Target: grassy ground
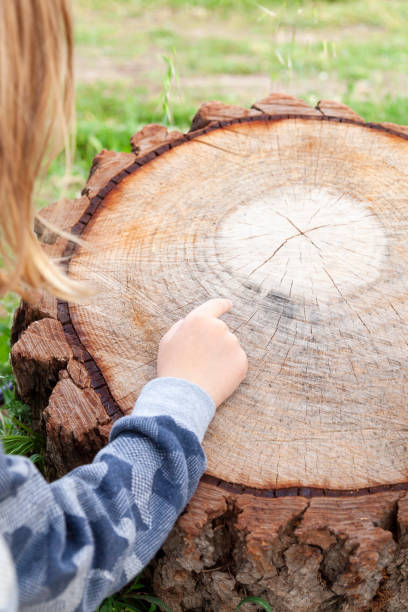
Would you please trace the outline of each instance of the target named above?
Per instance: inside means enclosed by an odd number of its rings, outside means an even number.
[[[404,96],[407,90],[406,70],[408,55],[406,28],[408,24],[408,5],[404,0],[302,1],[277,1],[259,2],[251,0],[184,2],[177,0],[121,1],[112,9],[112,3],[106,0],[77,0],[77,73],[79,80],[110,82],[120,80],[127,83],[129,89],[136,87],[134,98],[149,100],[160,92],[164,68],[162,56],[172,54],[179,78],[178,97],[182,104],[195,105],[214,96],[246,105],[258,97],[270,92],[284,90],[313,102],[322,97],[361,102],[377,101],[381,104],[387,96]],[[101,63],[100,51],[103,47],[103,59]]]
[[[103,147],[119,150],[129,150],[129,136],[148,122],[165,122],[185,130],[196,108],[204,100],[215,99],[247,106],[273,91],[285,91],[314,104],[321,98],[334,99],[348,104],[368,120],[408,123],[408,36],[408,3],[404,0],[267,0],[191,0],[75,0],[76,30],[76,60],[78,128],[77,157],[69,192],[73,196],[84,182],[93,156]],[[52,176],[38,198],[40,206],[57,197],[63,171],[62,163],[54,164]],[[174,66],[174,78],[168,79],[168,61]]]
[[[77,148],[74,168],[67,187],[69,196],[75,196],[85,181],[93,157],[100,149],[129,150],[129,137],[146,123],[162,122],[186,130],[197,107],[204,100],[216,99],[246,106],[272,91],[284,91],[303,98],[314,105],[321,98],[340,100],[347,104],[368,120],[408,124],[408,3],[404,0],[258,0],[74,0],[76,22],[77,122]],[[10,393],[7,397],[7,413],[0,413],[0,435],[9,437],[5,440],[8,449],[26,453],[38,462],[41,452],[41,439],[30,434],[28,412]],[[8,356],[9,328],[16,299],[9,295],[0,305],[0,385],[12,379]],[[145,588],[137,581],[133,588],[104,603],[103,611],[156,610],[159,605],[152,600],[142,603],[138,598]],[[37,198],[38,207],[48,204],[57,197],[63,185],[64,165],[57,159]]]

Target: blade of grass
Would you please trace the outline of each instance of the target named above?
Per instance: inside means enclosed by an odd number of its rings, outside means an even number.
[[[166,604],[158,598],[150,595],[141,594],[139,595],[132,595],[129,600],[139,601],[143,601],[154,604],[159,607],[159,609],[163,610],[166,612],[172,612],[171,608]],[[129,607],[131,607],[127,601],[122,602]],[[135,607],[130,609],[135,610]]]
[[[253,596],[249,596],[242,600],[239,604],[235,609],[234,612],[236,612],[243,604],[248,603],[254,603],[262,607],[267,612],[273,612],[273,610],[269,604],[266,601],[259,597]]]
[[[162,119],[164,125],[170,125],[174,123],[173,114],[170,101],[171,93],[171,89],[173,81],[176,77],[176,71],[174,65],[173,58],[170,56],[161,56],[167,65],[167,70],[165,78],[163,84],[163,90],[161,102],[162,107],[163,111],[163,121]]]

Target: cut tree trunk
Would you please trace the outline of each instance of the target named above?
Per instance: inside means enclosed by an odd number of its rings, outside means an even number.
[[[103,151],[95,160],[82,197],[72,203],[58,203],[41,212],[46,219],[90,243],[89,249],[57,236],[38,223],[38,234],[50,256],[61,257],[71,277],[92,284],[98,294],[81,304],[67,304],[38,292],[30,305],[23,303],[14,317],[12,360],[20,396],[32,406],[34,418],[46,431],[48,471],[52,478],[92,458],[106,440],[113,420],[130,412],[143,385],[155,375],[155,360],[159,339],[170,326],[206,298],[230,296],[235,307],[224,318],[250,356],[248,378],[218,411],[203,442],[209,466],[191,503],[177,523],[156,561],[155,592],[176,611],[198,610],[231,612],[245,595],[263,596],[278,611],[373,610],[408,610],[408,418],[406,409],[408,384],[408,191],[408,128],[391,124],[369,124],[345,105],[323,100],[314,108],[290,96],[274,94],[246,109],[212,102],[201,105],[188,134],[169,132],[161,126],[148,126],[132,138],[133,154]]]

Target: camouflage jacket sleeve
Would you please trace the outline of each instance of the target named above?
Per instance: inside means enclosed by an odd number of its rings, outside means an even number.
[[[215,410],[214,402],[200,387],[181,379],[161,378],[152,381],[143,388],[132,415],[121,418],[112,428],[110,443],[98,453],[92,464],[79,467],[52,484],[48,484],[32,463],[24,457],[0,455],[0,536],[8,547],[14,567],[9,572],[17,576],[19,609],[29,611],[71,610],[89,612],[97,607],[103,599],[129,582],[152,558],[163,543],[181,511],[190,499],[205,469],[205,456],[200,444]]]

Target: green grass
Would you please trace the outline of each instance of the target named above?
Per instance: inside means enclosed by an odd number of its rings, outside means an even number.
[[[9,294],[1,300],[0,306],[1,310],[0,315],[0,386],[12,381],[12,370],[9,361],[9,351],[10,347],[9,343],[10,331],[13,316],[13,312],[18,302],[17,298],[11,294]]]
[[[408,4],[403,0],[342,0],[337,1],[267,0],[119,0],[112,5],[112,0],[75,0],[78,87],[77,92],[77,155],[67,194],[71,197],[77,194],[86,179],[92,158],[102,148],[129,151],[129,136],[147,123],[164,121],[182,130],[187,129],[195,110],[202,101],[216,98],[222,101],[247,106],[254,101],[251,80],[245,87],[245,78],[262,76],[271,79],[271,87],[298,95],[310,103],[315,103],[321,98],[338,99],[348,104],[369,120],[385,120],[408,124],[408,98],[406,94],[406,67],[408,63]],[[58,160],[52,167],[50,176],[39,197],[39,206],[51,202],[61,191],[64,164]],[[172,75],[169,79],[170,59]]]
[[[148,569],[144,576],[148,580],[143,580],[142,574],[136,577],[135,581],[130,585],[114,596],[107,598],[98,609],[97,612],[172,612],[172,610],[165,602],[145,591],[150,589],[151,577]],[[273,610],[267,601],[260,597],[250,596],[243,599],[234,610],[233,612],[237,612],[246,604],[252,604],[256,605],[257,609],[261,609],[267,612],[273,612]]]
[[[177,70],[185,81],[192,77],[225,74],[241,75],[262,73],[274,77],[286,77],[279,56],[290,65],[291,74],[298,84],[301,94],[305,79],[318,75],[322,71],[329,72],[331,80],[336,79],[336,85],[347,85],[344,81],[368,80],[371,87],[370,94],[378,96],[392,92],[393,86],[402,89],[398,79],[405,72],[408,54],[408,6],[405,0],[365,0],[329,2],[321,1],[274,1],[236,0],[188,2],[181,0],[121,1],[116,3],[114,12],[107,0],[79,0],[76,5],[78,20],[77,36],[78,54],[84,63],[99,56],[100,47],[104,46],[104,57],[116,61],[119,76],[124,77],[123,64],[129,62],[151,92],[161,85],[163,73],[159,58],[174,49]],[[187,86],[183,99],[194,94]],[[320,88],[327,88],[327,83],[319,83]],[[332,96],[329,86],[326,97]],[[101,68],[101,80],[105,79]]]
[[[161,611],[166,612],[171,612],[169,606],[151,594],[151,587],[152,577],[149,567],[143,573],[137,576],[132,584],[126,587],[119,593],[106,599],[99,608],[97,612],[157,612]]]
[[[6,402],[0,409],[0,439],[6,452],[10,454],[21,454],[27,456],[41,468],[43,459],[43,441],[42,436],[31,429],[30,409],[16,398],[16,390],[10,391],[6,388],[2,390]],[[3,309],[0,319],[0,387],[7,386],[8,382],[13,382],[12,370],[9,360],[9,352],[10,348],[9,341],[13,311],[17,304],[17,297],[9,294],[1,302]]]

